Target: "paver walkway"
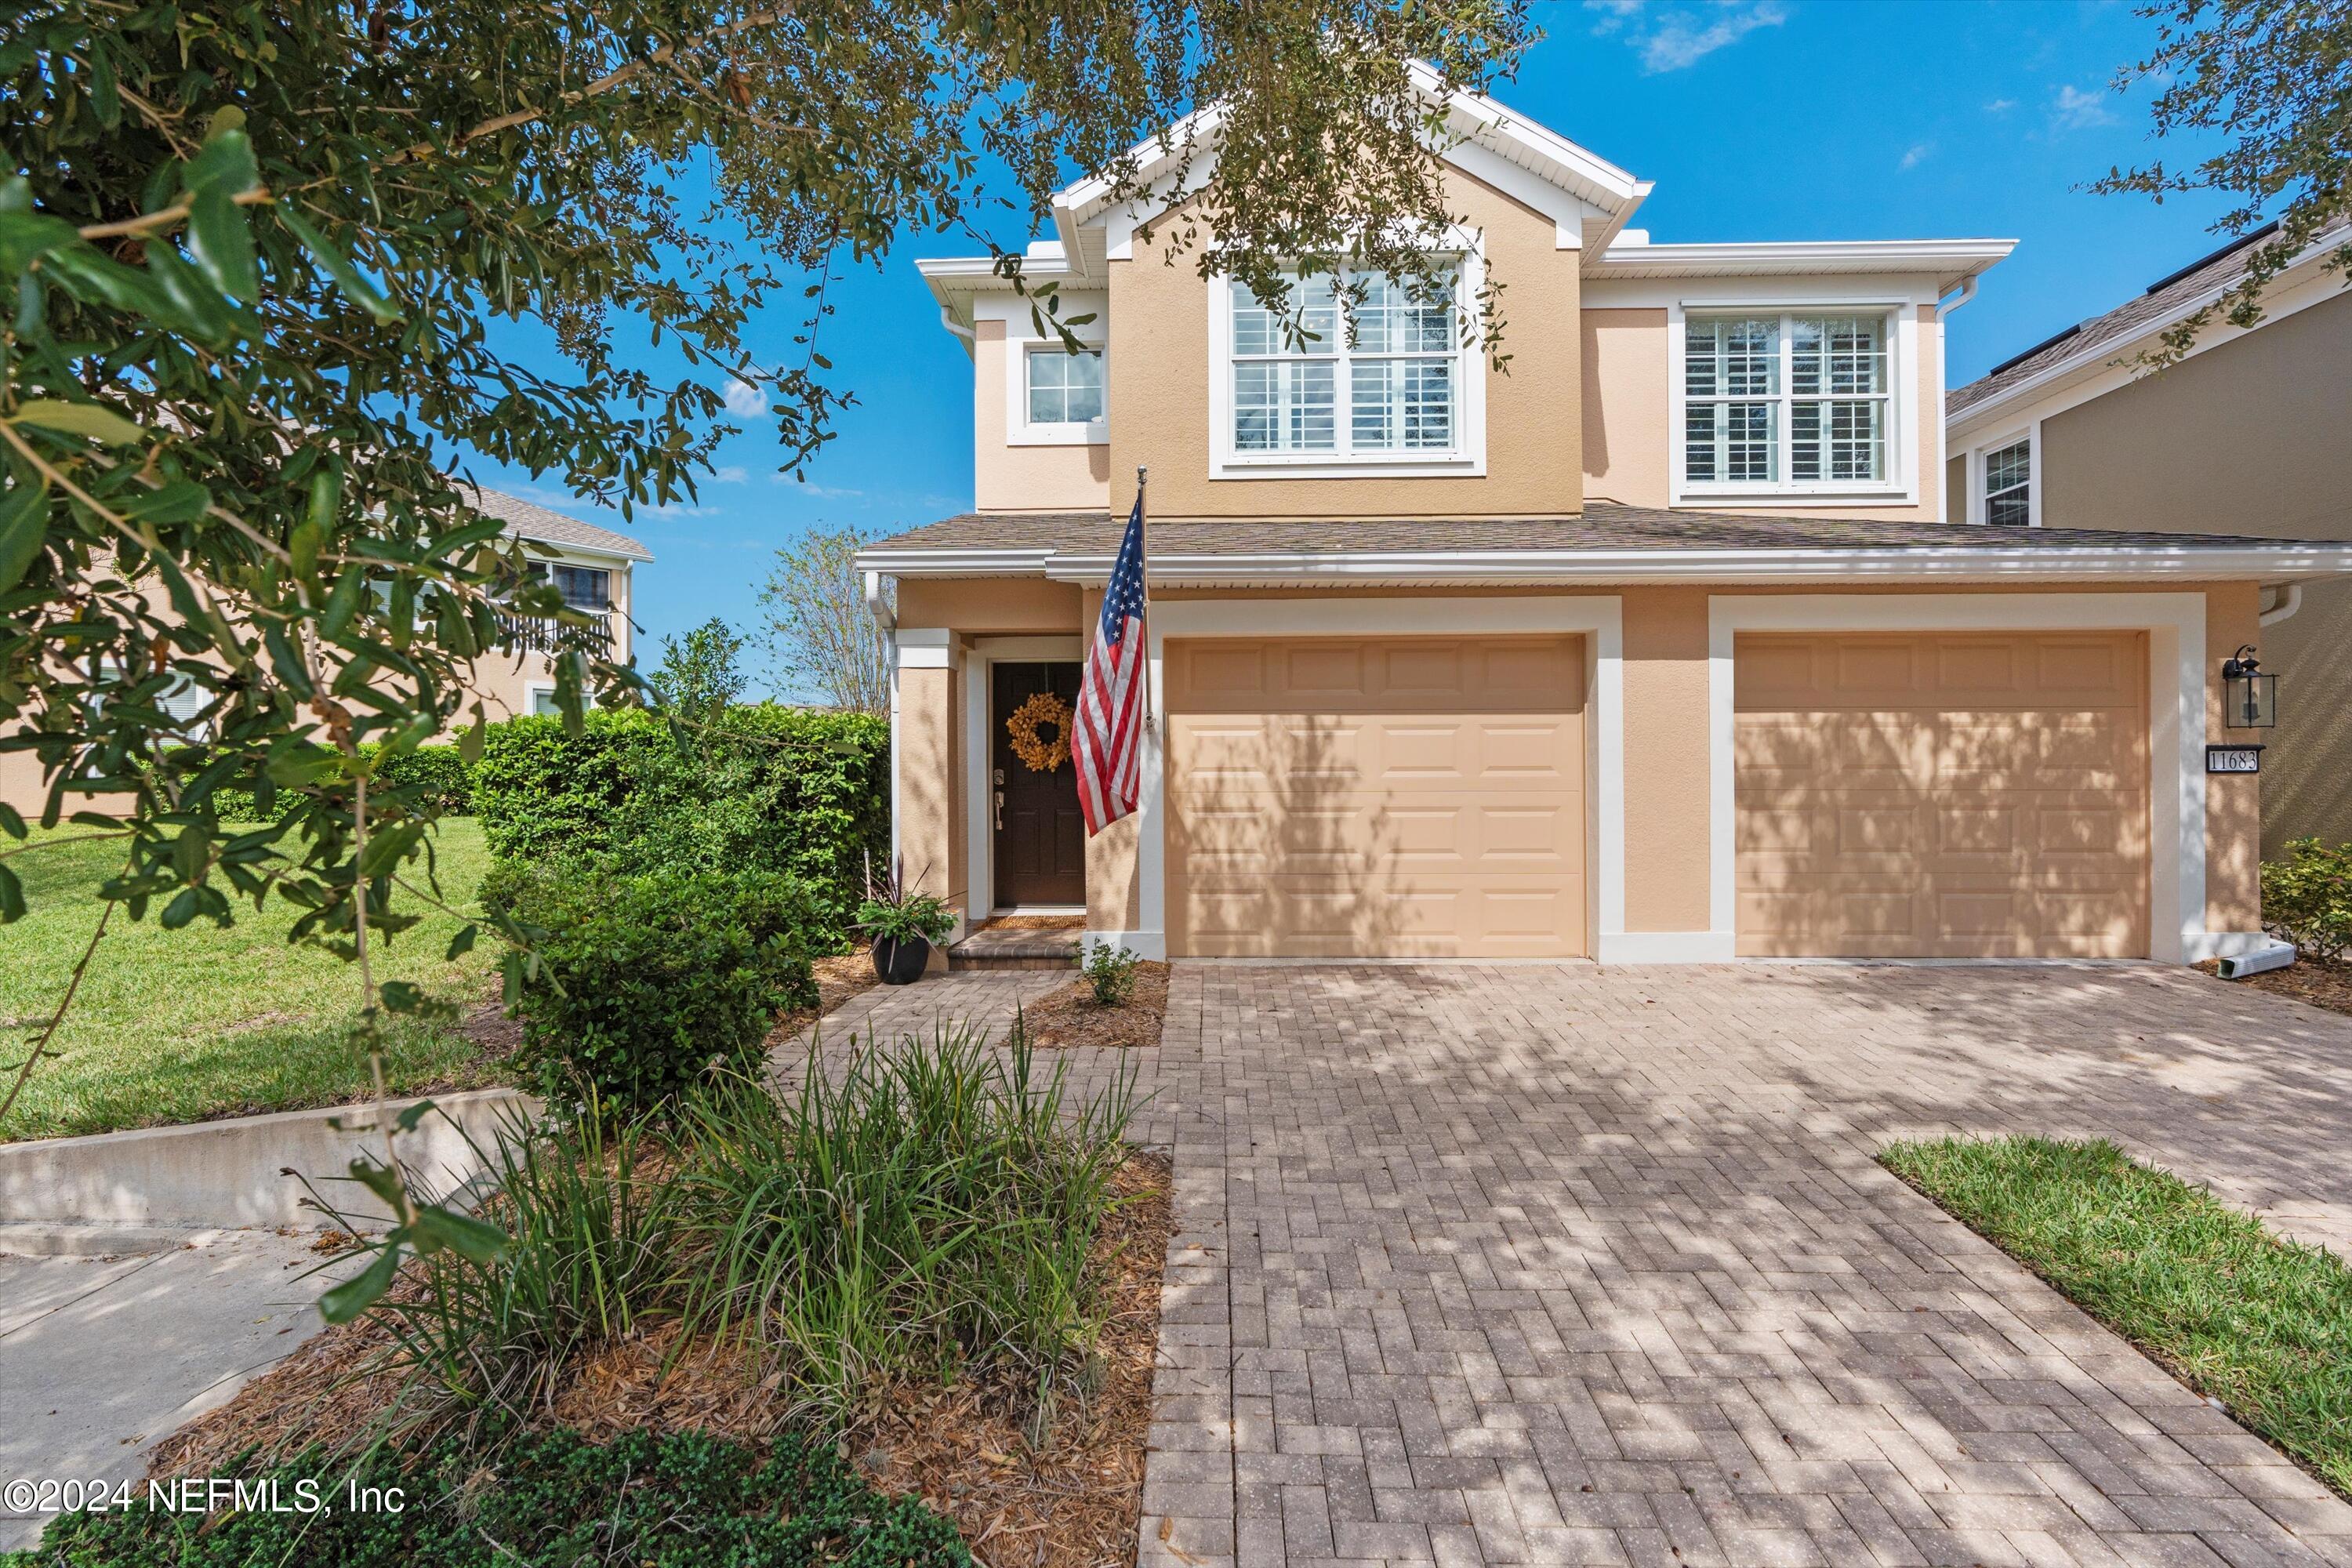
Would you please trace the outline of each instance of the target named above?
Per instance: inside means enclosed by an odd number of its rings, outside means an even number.
[[[1941,1129],[2109,1135],[2316,1240],[2352,1240],[2352,1021],[2174,970],[1769,966],[1672,969],[1184,965],[1177,970],[1152,1120],[1176,1151],[1178,1197],[1141,1548],[1151,1568],[1231,1563],[2352,1563],[2352,1509],[1871,1162],[1889,1137]]]

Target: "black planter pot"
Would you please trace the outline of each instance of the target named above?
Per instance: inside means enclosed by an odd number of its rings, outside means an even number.
[[[911,936],[901,941],[882,936],[873,942],[871,952],[877,975],[885,984],[900,985],[913,983],[924,974],[931,944],[921,936]]]

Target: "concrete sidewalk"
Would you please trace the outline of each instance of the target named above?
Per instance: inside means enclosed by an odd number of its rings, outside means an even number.
[[[308,1272],[320,1259],[310,1249],[311,1236],[286,1237],[266,1230],[193,1232],[191,1242],[152,1255],[110,1258],[0,1257],[0,1483],[14,1479],[136,1479],[143,1471],[146,1451],[183,1424],[228,1401],[248,1381],[323,1327],[312,1304],[334,1278]],[[0,1511],[0,1551],[33,1545],[47,1518]],[[339,1260],[338,1275],[357,1260]]]

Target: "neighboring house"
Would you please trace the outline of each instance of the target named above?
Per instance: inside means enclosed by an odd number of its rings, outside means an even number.
[[[2258,324],[2240,330],[2218,316],[2200,331],[2192,354],[2154,374],[2142,359],[2171,327],[2214,300],[2242,276],[2245,248],[2271,236],[2269,227],[2154,282],[2140,296],[2026,350],[1948,397],[1948,495],[1968,521],[2000,525],[2240,534],[2305,540],[2352,541],[2352,291],[2323,258],[2345,239],[2341,230],[2324,237],[2267,288]],[[2327,582],[2268,594],[2254,642],[2263,668],[2277,673],[2283,716],[2262,759],[2263,852],[2274,857],[2295,836],[2352,841],[2352,584]]]
[[[505,522],[505,535],[530,542],[533,570],[552,574],[570,604],[602,616],[601,635],[621,662],[633,657],[633,569],[654,559],[641,544],[625,535],[583,522],[514,496],[483,489],[476,497],[481,510]],[[487,655],[476,663],[474,687],[490,721],[553,710],[554,680],[546,654],[551,644],[547,622],[517,618],[508,623],[517,636],[514,652]],[[27,752],[0,752],[0,800],[32,818],[45,807],[48,788],[37,759]],[[162,706],[176,718],[193,721],[205,703],[193,684],[183,695],[167,698]],[[73,796],[65,809],[109,811],[115,797]]]
[[[634,654],[634,567],[655,559],[640,542],[624,534],[587,523],[514,496],[483,489],[477,497],[482,511],[505,522],[504,534],[542,548],[529,551],[534,570],[552,576],[569,605],[601,616],[602,636],[616,662],[628,662]],[[518,620],[509,623],[517,637],[514,653],[487,656],[477,663],[474,684],[492,719],[553,711],[554,679],[546,655],[553,641],[551,623]]]
[[[1079,359],[1036,337],[1027,305],[979,258],[923,265],[944,322],[974,361],[976,510],[875,544],[859,560],[898,645],[894,823],[905,868],[971,922],[1001,910],[1083,910],[1090,937],[1150,955],[1595,957],[1603,962],[1717,961],[1741,955],[2204,956],[2258,942],[2258,777],[2206,775],[2206,742],[2223,742],[2217,664],[2255,630],[2267,590],[2352,571],[2352,548],[2158,534],[1988,530],[1945,521],[1942,317],[2011,246],[1999,239],[1662,245],[1624,226],[1650,187],[1624,170],[1479,98],[1449,108],[1466,141],[1446,155],[1460,290],[1450,307],[1424,308],[1372,279],[1359,331],[1290,351],[1250,297],[1136,231],[1172,202],[1156,144],[1138,150],[1160,193],[1138,211],[1083,180],[1055,199],[1055,235],[1026,258],[1099,347]],[[1149,466],[1151,712],[1139,812],[1087,840],[1066,763],[1043,772],[1013,750],[1007,721],[1070,695],[1140,466]],[[1508,374],[1459,342],[1455,316],[1488,274],[1507,284]],[[2241,499],[2231,524],[2260,526],[2259,499]]]

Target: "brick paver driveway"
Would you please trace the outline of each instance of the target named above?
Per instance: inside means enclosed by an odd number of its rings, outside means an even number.
[[[1173,1248],[1141,1551],[1146,1564],[1382,1563],[2352,1563],[2352,1510],[1870,1162],[1890,1136],[1940,1128],[2108,1134],[2317,1240],[2352,1239],[2352,1022],[2172,970],[1787,966],[1680,969],[1180,965],[1148,1132],[1176,1145],[1181,1231]]]

